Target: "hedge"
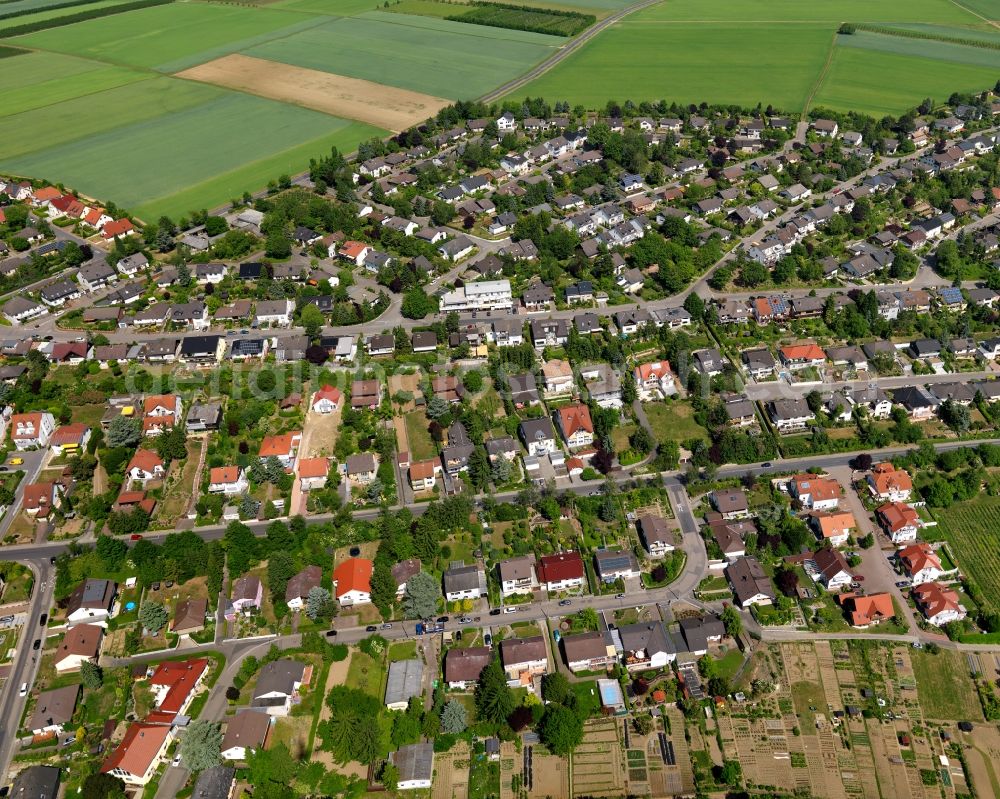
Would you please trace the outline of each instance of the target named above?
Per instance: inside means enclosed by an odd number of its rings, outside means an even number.
[[[470,4],[470,10],[446,17],[447,20],[494,27],[570,37],[581,32],[596,22],[596,17],[575,12],[473,0]]]
[[[987,49],[1000,50],[1000,42],[986,40],[945,35],[923,31],[894,28],[886,26],[860,23],[849,26],[856,30],[871,32],[877,34],[907,38],[936,41],[964,46],[977,47]]]
[[[0,19],[10,19],[22,16],[34,14],[43,11],[51,11],[95,3],[97,0],[65,0],[62,2],[42,7],[31,7],[5,13],[0,9]]]

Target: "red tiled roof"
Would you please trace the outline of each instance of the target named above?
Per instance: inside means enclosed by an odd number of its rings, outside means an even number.
[[[89,429],[89,426],[84,423],[76,423],[65,425],[57,429],[50,439],[50,444],[56,446],[64,446],[68,444],[78,444]]]
[[[138,449],[127,466],[127,471],[131,471],[133,467],[138,467],[148,473],[152,473],[156,467],[163,467],[163,462],[156,452],[145,449]]]
[[[913,489],[912,480],[907,472],[901,469],[897,470],[890,462],[877,464],[872,471],[872,480],[876,490],[880,496],[895,491],[908,491]]]
[[[181,661],[169,661],[161,663],[150,678],[150,684],[168,686],[168,690],[163,700],[157,708],[159,712],[175,714],[181,710],[198,681],[206,670],[208,666],[208,660],[204,658]]]
[[[560,420],[560,425],[566,437],[570,437],[578,431],[583,430],[593,434],[594,428],[589,409],[587,405],[581,404],[572,405],[559,408],[557,412]]]
[[[819,346],[813,343],[808,344],[790,345],[781,348],[781,354],[787,360],[825,360],[825,354]]]
[[[336,594],[338,598],[353,590],[369,593],[371,592],[370,581],[373,569],[372,561],[362,558],[351,558],[337,565],[333,573],[333,580],[336,585]]]
[[[557,583],[565,580],[582,578],[584,574],[584,565],[579,553],[575,551],[571,551],[539,557],[537,572],[540,582],[549,583]]]
[[[335,404],[339,405],[342,397],[340,390],[336,387],[325,384],[319,390],[315,392],[313,399],[313,407],[318,402],[323,399],[329,400]]]
[[[328,458],[322,457],[304,458],[299,460],[297,470],[300,478],[314,478],[325,477],[329,472],[330,466]]]
[[[261,444],[259,455],[261,458],[265,458],[275,456],[286,456],[295,449],[296,444],[294,440],[297,435],[301,439],[301,433],[288,433],[264,438]]]
[[[107,773],[119,768],[130,774],[140,777],[144,775],[165,744],[170,733],[170,727],[166,725],[132,722],[124,738],[120,744],[104,762],[100,772]]]
[[[210,474],[210,484],[229,484],[236,483],[239,478],[240,472],[240,467],[235,465],[230,466],[216,467],[211,469]]]
[[[102,236],[106,239],[111,239],[115,237],[132,231],[134,228],[130,220],[126,219],[120,219],[108,223],[103,227]]]
[[[929,544],[921,542],[910,545],[898,551],[897,556],[909,574],[913,575],[925,568],[930,567],[941,570],[941,562]]]
[[[894,617],[895,611],[891,596],[887,593],[878,593],[862,596],[854,595],[844,598],[845,606],[851,618],[853,626],[864,626]]]
[[[938,614],[950,610],[957,611],[961,610],[957,592],[937,582],[929,582],[916,587],[913,591],[914,598],[928,618],[932,618]]]
[[[917,526],[919,522],[919,517],[917,511],[909,505],[899,502],[892,502],[880,506],[876,511],[891,532],[895,532],[907,526]]]

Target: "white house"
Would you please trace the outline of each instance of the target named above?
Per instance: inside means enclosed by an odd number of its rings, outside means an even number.
[[[245,493],[249,487],[249,482],[243,469],[236,465],[211,468],[210,474],[209,493],[222,493],[228,496]]]
[[[53,414],[46,412],[33,412],[29,413],[15,414],[10,418],[10,434],[15,447],[19,450],[47,447],[55,429],[55,420]]]

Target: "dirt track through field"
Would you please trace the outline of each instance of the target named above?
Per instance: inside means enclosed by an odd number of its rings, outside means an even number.
[[[357,120],[395,132],[399,132],[432,116],[441,108],[451,104],[449,100],[355,78],[280,63],[238,54],[231,54],[177,73],[177,77],[238,90],[266,98],[294,104],[343,118]]]

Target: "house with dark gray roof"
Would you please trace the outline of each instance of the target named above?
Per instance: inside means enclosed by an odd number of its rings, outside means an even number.
[[[56,799],[59,792],[61,771],[57,767],[38,765],[33,765],[19,772],[12,785],[9,796],[18,799]]]
[[[288,715],[294,700],[298,697],[298,689],[306,679],[306,666],[299,662],[289,659],[281,659],[266,664],[261,670],[252,696],[251,707],[261,709],[271,715],[283,716]],[[308,667],[310,674],[312,667]]]
[[[623,625],[612,633],[620,647],[624,665],[629,672],[663,668],[676,658],[676,648],[668,635],[662,622],[656,621]]]
[[[725,633],[725,626],[719,617],[714,615],[703,616],[684,618],[680,620],[680,630],[688,650],[693,654],[700,656],[706,654],[710,644],[720,642]]]
[[[486,574],[479,565],[466,565],[462,563],[453,563],[443,576],[443,583],[446,600],[452,602],[467,599],[477,599],[486,595]]]
[[[235,768],[221,765],[217,765],[203,770],[199,775],[191,795],[192,799],[228,799],[232,794],[235,783]]]
[[[390,663],[385,693],[385,705],[390,710],[406,710],[412,697],[418,697],[422,694],[423,661],[418,659],[408,659]]]
[[[389,759],[396,768],[398,776],[397,783],[397,790],[424,789],[430,789],[434,772],[434,746],[432,742],[425,742],[400,747],[389,755]]]

